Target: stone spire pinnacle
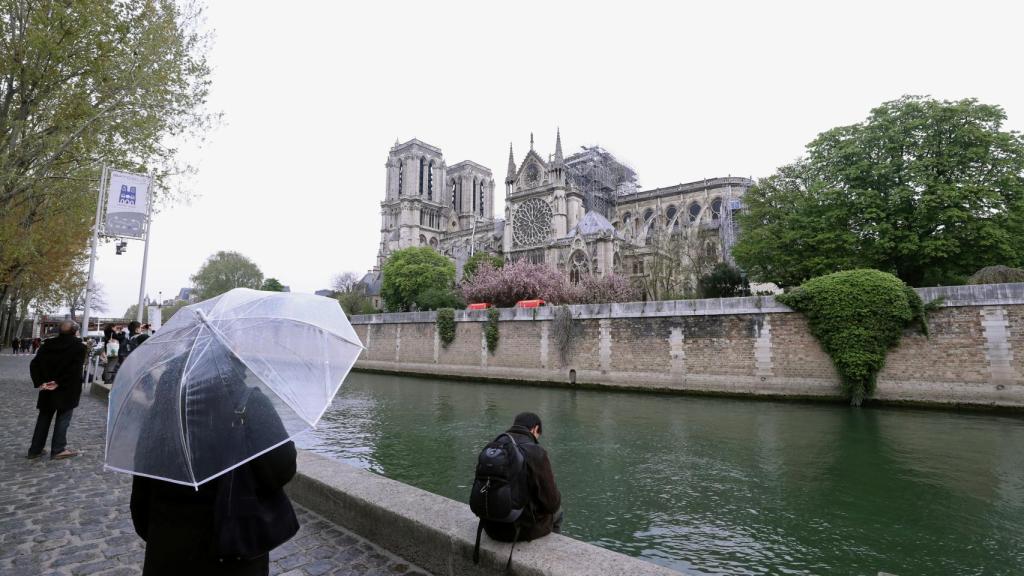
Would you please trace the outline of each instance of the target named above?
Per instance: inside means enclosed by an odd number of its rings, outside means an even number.
[[[510,143],[508,165],[506,180],[506,182],[510,182],[514,181],[516,173],[516,167],[513,155],[512,143]]]
[[[554,156],[554,161],[555,165],[560,166],[564,163],[561,140],[560,137],[560,129],[556,129],[556,146]]]
[[[530,150],[533,151],[534,149],[534,136],[532,132],[531,131],[530,138]]]

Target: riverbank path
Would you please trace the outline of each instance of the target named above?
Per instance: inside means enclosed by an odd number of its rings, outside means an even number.
[[[29,576],[48,575],[77,576],[95,575],[114,576],[141,574],[145,543],[134,533],[129,510],[131,476],[102,470],[106,403],[84,391],[79,408],[75,410],[68,434],[68,446],[81,452],[78,457],[55,462],[46,457],[30,460],[25,458],[37,413],[35,406],[37,394],[28,377],[29,356],[18,356],[0,353],[0,435],[3,447],[0,451],[0,574],[7,576]],[[294,538],[271,553],[271,574],[286,576],[352,575],[428,576],[400,558],[296,505],[301,528]]]

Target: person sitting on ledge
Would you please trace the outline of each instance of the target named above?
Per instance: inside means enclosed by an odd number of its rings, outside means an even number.
[[[525,457],[529,498],[527,507],[515,523],[483,521],[483,530],[494,540],[509,542],[533,540],[547,535],[552,532],[560,533],[563,514],[561,507],[561,499],[547,452],[538,442],[542,433],[542,421],[536,413],[524,412],[516,416],[512,425],[506,432],[521,450]],[[518,537],[515,535],[518,526]]]

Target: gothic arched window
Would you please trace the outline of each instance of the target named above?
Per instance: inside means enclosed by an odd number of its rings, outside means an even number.
[[[423,176],[425,164],[425,159],[422,157],[420,157],[419,162],[418,193],[421,197],[423,195],[424,187],[424,180]]]
[[[431,238],[429,243],[432,248],[437,249],[438,245],[438,241],[437,238]]]
[[[479,214],[482,218],[485,214],[485,209],[484,205],[485,195],[483,183],[481,183],[479,194]]]
[[[584,274],[589,274],[590,270],[590,263],[586,253],[581,250],[575,250],[570,257],[570,281],[574,284],[578,284],[581,280]]]
[[[400,160],[398,167],[398,181],[397,192],[398,196],[401,196],[403,191],[404,167],[404,161]]]
[[[694,202],[690,204],[688,209],[689,217],[689,221],[694,224],[699,218],[701,211],[701,207],[698,202]]]
[[[428,179],[427,194],[428,200],[433,200],[433,172],[434,162],[435,161],[431,160],[428,167]]]
[[[456,182],[453,177],[450,181],[451,203],[452,208],[455,209],[456,205],[457,191],[457,187]]]
[[[477,190],[478,182],[475,176],[473,182],[472,210],[472,212],[476,212],[477,202]]]
[[[421,234],[419,237],[419,245],[422,246],[426,245],[427,241],[425,236]]]
[[[674,205],[670,205],[666,212],[666,219],[672,233],[678,232],[679,228],[679,223],[677,219],[677,209]]]
[[[722,198],[715,198],[711,203],[711,219],[716,220],[720,219],[722,211]]]
[[[652,218],[653,218],[654,212],[651,208],[649,208],[644,212],[643,216],[643,220],[645,224],[651,223],[650,222]]]

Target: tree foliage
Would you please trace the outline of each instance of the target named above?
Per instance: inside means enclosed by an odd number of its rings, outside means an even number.
[[[415,297],[414,302],[418,310],[437,310],[443,308],[463,308],[465,303],[459,294],[452,288],[439,286],[427,287]]]
[[[699,293],[701,298],[716,298],[741,296],[749,292],[749,286],[747,281],[743,276],[740,270],[735,267],[723,262],[716,265],[710,273],[700,278],[699,283]]]
[[[841,379],[844,392],[854,406],[859,404],[874,393],[877,375],[883,366],[888,349],[898,343],[905,328],[917,324],[927,334],[924,304],[914,290],[894,275],[876,270],[860,269],[829,274],[810,280],[791,292],[776,296],[777,301],[805,314],[812,332],[832,359]]]
[[[463,279],[471,278],[478,270],[482,263],[487,262],[493,269],[500,269],[504,264],[504,259],[500,256],[491,254],[485,251],[477,251],[467,260],[463,267]]]
[[[720,260],[721,246],[720,229],[704,228],[703,224],[711,221],[710,210],[704,210],[697,221],[668,230],[662,216],[656,216],[643,235],[643,243],[628,242],[624,247],[623,254],[634,259],[642,259],[644,263],[644,274],[634,278],[638,290],[652,300],[664,300],[695,297],[697,290],[697,284],[700,278],[710,273]]]
[[[637,291],[626,278],[610,273],[603,276],[587,274],[582,275],[578,284],[571,284],[563,273],[546,264],[534,263],[521,259],[495,269],[486,262],[482,264],[475,275],[461,283],[460,288],[463,298],[468,302],[486,302],[498,307],[510,307],[522,300],[541,299],[550,304],[603,303],[637,300]]]
[[[386,309],[393,312],[410,310],[420,294],[429,288],[439,287],[446,288],[453,286],[455,275],[455,266],[450,260],[429,247],[412,247],[392,252],[382,269],[383,275],[381,293]]]
[[[982,268],[972,275],[968,280],[968,284],[989,284],[1012,283],[1024,282],[1024,269],[999,265]]]
[[[191,278],[193,286],[201,300],[205,300],[239,287],[255,289],[260,289],[263,284],[263,274],[259,268],[254,262],[238,252],[228,251],[219,251],[208,258],[199,270]]]
[[[1019,133],[1001,130],[1006,117],[1002,107],[982,104],[976,100],[940,101],[924,97],[906,96],[875,108],[864,122],[825,131],[807,146],[807,156],[760,180],[744,197],[746,208],[738,217],[742,232],[733,253],[738,263],[758,280],[793,286],[808,278],[844,269],[873,268],[891,272],[913,286],[960,283],[981,264],[1024,263],[1024,140]]]
[[[487,321],[484,330],[487,349],[492,354],[496,351],[500,338],[499,319],[500,321],[500,311],[496,308],[489,308],[487,311]]]
[[[154,174],[159,194],[164,180],[187,169],[177,163],[173,139],[202,134],[214,118],[204,110],[210,81],[206,60],[207,38],[196,28],[200,12],[172,0],[130,0],[111,2],[3,0],[0,4],[0,244],[0,311],[6,302],[29,303],[81,261],[90,233],[96,202],[96,185],[102,164]],[[0,317],[0,333],[5,331],[6,318]]]
[[[373,313],[377,311],[366,291],[366,285],[361,282],[358,274],[354,272],[344,272],[333,276],[332,281],[332,289],[342,308],[348,316]]]
[[[259,290],[267,291],[280,292],[284,292],[285,287],[280,281],[275,278],[266,278],[263,282]]]
[[[474,276],[461,282],[460,289],[466,301],[470,303],[489,303],[499,307],[510,307],[520,300],[541,299],[553,303],[561,303],[564,299],[567,282],[563,273],[548,265],[531,263],[523,258],[504,265],[501,269],[494,269],[488,262],[483,262]]]
[[[445,349],[455,340],[455,319],[454,309],[450,308],[442,308],[437,310],[436,317],[436,324],[438,331],[440,342]]]

